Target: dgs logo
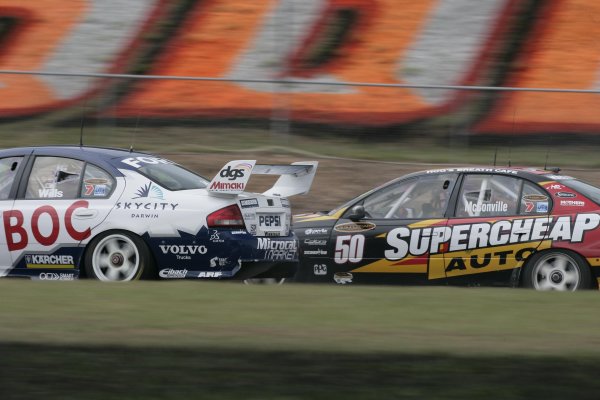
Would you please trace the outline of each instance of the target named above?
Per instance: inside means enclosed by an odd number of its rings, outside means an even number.
[[[244,171],[241,169],[236,169],[230,167],[230,166],[226,166],[228,167],[220,171],[220,177],[227,178],[230,180],[234,180],[238,178],[244,177]]]

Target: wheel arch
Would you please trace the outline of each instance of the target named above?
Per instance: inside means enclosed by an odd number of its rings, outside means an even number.
[[[146,245],[149,254],[153,263],[156,267],[158,266],[156,257],[155,253],[145,237],[141,235],[136,232],[126,229],[122,228],[112,228],[96,232],[93,236],[90,236],[88,242],[85,244],[83,252],[81,253],[81,257],[79,266],[79,270],[80,278],[87,278],[87,275],[85,261],[87,257],[88,252],[91,251],[91,245],[95,239],[103,235],[108,236],[106,235],[124,233],[134,236],[138,238]]]
[[[548,253],[557,252],[567,253],[567,254],[572,256],[574,255],[579,258],[583,261],[584,265],[590,272],[591,277],[590,288],[593,289],[598,289],[598,280],[595,275],[594,271],[585,257],[581,254],[573,249],[561,247],[552,247],[536,251],[532,253],[524,260],[523,264],[520,268],[514,269],[517,273],[516,277],[513,280],[513,286],[518,287],[524,287],[524,282],[523,282],[525,274],[523,272],[535,258],[535,256],[541,256]]]

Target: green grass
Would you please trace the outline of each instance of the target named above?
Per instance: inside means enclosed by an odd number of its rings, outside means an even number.
[[[47,283],[0,280],[3,305],[0,311],[0,398],[5,399],[103,399],[108,398],[131,399],[261,399],[348,398],[352,399],[413,398],[467,399],[476,398],[533,399],[596,398],[600,385],[596,372],[600,361],[600,319],[596,318],[600,300],[597,292],[567,293],[543,293],[514,289],[425,288],[291,285],[273,286],[247,286],[231,283],[179,282],[145,282],[121,285],[101,284],[94,282],[65,282]]]
[[[515,165],[544,165],[549,151],[549,165],[600,168],[600,160],[597,156],[598,150],[596,145],[582,143],[578,140],[562,141],[558,142],[542,138],[538,144],[523,146],[519,140],[498,139],[493,143],[485,145],[463,139],[436,139],[417,131],[412,137],[400,137],[396,139],[369,136],[364,133],[359,136],[351,134],[315,132],[308,134],[278,134],[265,129],[253,128],[189,127],[142,127],[136,130],[135,122],[127,126],[86,126],[84,133],[84,144],[128,148],[133,141],[136,149],[161,153],[184,152],[238,152],[243,153],[270,152],[275,154],[286,153],[312,156],[341,157],[384,161],[462,164],[492,164],[496,150],[498,165],[507,165],[509,160]],[[0,125],[0,146],[7,147],[26,145],[59,144],[79,144],[80,127],[50,127],[37,120],[30,122]]]

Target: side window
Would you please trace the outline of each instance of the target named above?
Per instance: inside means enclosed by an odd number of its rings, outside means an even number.
[[[0,159],[0,200],[5,200],[9,197],[11,188],[13,183],[19,167],[23,157],[8,157],[6,158]]]
[[[114,178],[105,171],[91,164],[87,164],[86,166],[81,188],[81,197],[88,198],[105,198],[109,196],[114,186]]]
[[[84,163],[81,161],[67,158],[38,156],[35,160],[28,182],[25,197],[27,199],[53,198],[54,199],[73,199],[78,197],[82,171]]]
[[[541,214],[547,214],[551,205],[548,195],[539,187],[529,182],[525,182],[520,203],[519,213],[522,215]]]
[[[513,177],[500,175],[472,174],[465,176],[459,195],[455,216],[459,218],[462,217],[479,217],[516,215],[519,203],[518,199],[522,183],[522,179]]]
[[[444,216],[451,193],[457,179],[457,174],[441,174],[424,176],[403,181],[384,188],[372,194],[364,200],[363,204],[368,218],[404,219],[431,218],[440,218]]]

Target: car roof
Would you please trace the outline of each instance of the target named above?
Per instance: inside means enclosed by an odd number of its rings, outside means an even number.
[[[527,167],[510,167],[488,166],[458,166],[456,167],[449,167],[426,170],[419,171],[405,176],[406,177],[448,173],[487,173],[511,176],[518,176],[523,178],[527,178],[536,182],[540,182],[558,179],[560,177],[559,173],[560,169],[554,167],[546,169]]]
[[[77,157],[109,159],[121,157],[144,156],[151,155],[148,153],[132,151],[125,149],[104,147],[88,146],[64,145],[51,145],[49,146],[42,146],[20,147],[5,149],[0,150],[0,157],[9,156],[19,154],[29,154],[33,152],[40,154],[46,154],[61,155],[73,157]]]
[[[92,163],[107,170],[117,177],[122,174],[118,171],[118,167],[115,163],[115,159],[134,157],[150,156],[157,157],[149,153],[137,152],[124,149],[103,147],[67,145],[58,145],[56,146],[41,146],[21,147],[4,149],[0,150],[0,158],[17,156],[38,155],[63,157],[67,157],[81,160]]]

